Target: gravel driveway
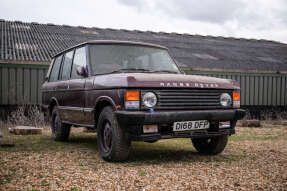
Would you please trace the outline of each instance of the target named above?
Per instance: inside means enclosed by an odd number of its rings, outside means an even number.
[[[122,163],[108,163],[101,160],[98,153],[95,133],[83,133],[81,128],[74,130],[69,142],[65,143],[53,142],[50,137],[50,133],[47,129],[43,135],[19,136],[5,134],[4,143],[15,143],[15,147],[6,148],[0,146],[0,190],[80,190],[287,190],[287,127],[279,126],[274,126],[263,128],[237,128],[237,134],[232,136],[225,151],[219,156],[202,156],[197,153],[188,139],[182,139],[166,140],[155,143],[133,143],[131,155],[128,162]]]

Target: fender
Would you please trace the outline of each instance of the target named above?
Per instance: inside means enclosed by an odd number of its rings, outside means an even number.
[[[116,109],[116,105],[112,98],[108,96],[101,96],[97,98],[95,102],[95,107],[93,108],[97,108],[97,105],[102,101],[106,101],[110,103],[113,107],[115,109]]]
[[[54,102],[56,102],[56,105],[59,106],[59,104],[56,98],[54,97],[53,96],[50,100],[50,102],[48,107],[49,111],[51,109],[50,106],[51,108],[51,103]]]

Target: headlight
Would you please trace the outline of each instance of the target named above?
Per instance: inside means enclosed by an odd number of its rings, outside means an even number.
[[[221,93],[220,100],[220,104],[225,107],[230,106],[232,102],[232,100],[231,96],[227,93],[223,93],[222,95]]]
[[[157,102],[157,98],[155,94],[152,92],[148,92],[144,94],[142,100],[143,105],[149,108],[151,108],[155,106]]]

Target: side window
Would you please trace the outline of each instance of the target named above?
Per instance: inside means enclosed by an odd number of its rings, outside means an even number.
[[[58,56],[55,60],[53,64],[52,70],[50,76],[49,81],[52,82],[53,82],[58,80],[59,72],[61,64],[62,58],[64,56]]]
[[[66,53],[63,59],[64,59],[63,63],[62,70],[61,80],[66,80],[70,79],[71,70],[72,64],[74,62],[72,62],[74,51],[70,51]]]
[[[81,66],[86,67],[87,63],[86,58],[86,54],[85,47],[81,47],[81,48],[76,49],[74,59],[72,70],[72,77],[71,77],[72,79],[83,78],[83,77],[78,75],[76,71],[77,71],[77,68]]]

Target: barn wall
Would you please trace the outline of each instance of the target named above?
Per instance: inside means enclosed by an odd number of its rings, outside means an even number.
[[[241,105],[246,106],[287,106],[287,74],[272,74],[250,73],[214,72],[184,71],[188,74],[203,75],[237,80],[240,84],[241,88]],[[47,65],[34,65],[12,64],[0,64],[0,105],[17,105],[25,103],[36,104],[41,104],[41,95],[40,88],[44,80],[48,67]]]
[[[45,77],[47,71],[49,66],[42,65],[38,65],[32,64],[34,65],[14,64],[0,64],[0,105],[10,105],[33,104],[41,104],[41,94],[40,89]]]
[[[241,91],[241,105],[244,106],[287,106],[287,75],[285,74],[251,73],[246,73],[224,72],[210,72],[188,71],[184,71],[188,74],[203,75],[222,78],[233,79],[240,83]]]

